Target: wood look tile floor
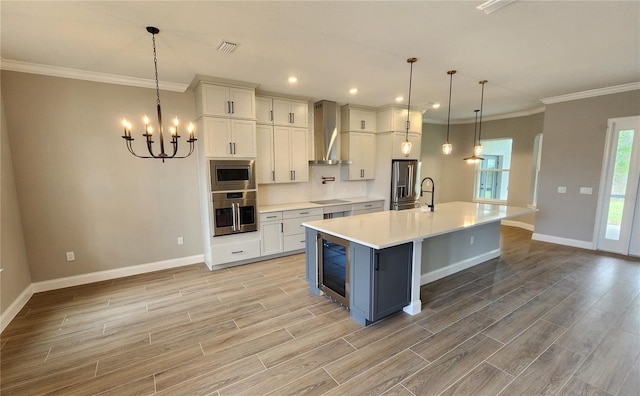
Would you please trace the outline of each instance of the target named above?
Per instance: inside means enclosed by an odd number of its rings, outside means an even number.
[[[640,395],[640,260],[532,241],[530,232],[510,227],[501,227],[502,256],[422,287],[423,312],[413,317],[401,312],[365,329],[349,318],[347,311],[325,297],[311,294],[304,279],[304,254],[300,254],[211,272],[202,264],[43,293],[35,294],[2,334],[0,341],[0,394],[5,395],[59,394],[64,395],[322,395]]]

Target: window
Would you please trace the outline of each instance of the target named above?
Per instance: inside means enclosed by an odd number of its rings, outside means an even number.
[[[494,139],[482,141],[483,151],[481,155],[485,161],[480,161],[476,167],[475,194],[474,198],[478,201],[507,201],[508,193],[509,175],[511,160],[512,139]]]
[[[531,181],[529,201],[529,205],[535,207],[537,206],[537,200],[539,184],[539,180],[541,159],[541,153],[543,137],[542,133],[535,135],[534,141],[533,154],[532,160],[531,175]]]

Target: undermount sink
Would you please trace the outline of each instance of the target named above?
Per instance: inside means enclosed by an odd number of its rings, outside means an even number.
[[[332,204],[349,203],[349,201],[338,199],[328,199],[330,200],[311,201],[309,202],[316,204],[323,205]]]

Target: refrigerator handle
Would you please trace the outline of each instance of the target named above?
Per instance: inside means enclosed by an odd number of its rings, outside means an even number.
[[[408,189],[407,187],[408,192],[408,196],[411,197],[414,195],[413,190],[413,165],[409,165],[408,168]]]

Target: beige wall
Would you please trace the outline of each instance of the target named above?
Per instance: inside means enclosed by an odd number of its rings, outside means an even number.
[[[544,113],[538,113],[533,115],[483,122],[482,129],[482,139],[503,138],[512,138],[512,159],[509,183],[508,205],[526,207],[529,203],[530,184],[534,142],[535,136],[543,130]],[[428,141],[423,140],[423,164],[425,160],[425,151],[428,158],[439,157],[441,182],[436,184],[440,193],[436,194],[441,202],[458,201],[469,201],[473,200],[474,177],[474,166],[466,163],[462,159],[472,154],[473,145],[474,123],[451,125],[449,139],[453,146],[453,153],[447,157],[441,153],[441,146],[445,139],[446,133],[446,125],[444,126],[445,135],[439,134],[439,140],[429,137]],[[514,220],[534,224],[535,216],[529,215]],[[424,130],[430,130],[440,126],[425,124]],[[423,176],[427,173],[423,168]]]
[[[640,115],[640,90],[627,92],[547,105],[545,113],[539,196],[536,226],[536,233],[581,241],[593,241],[595,220],[608,118]],[[593,187],[593,195],[582,195],[578,193],[580,187]],[[567,186],[567,194],[557,194],[558,186]]]
[[[423,123],[421,146],[421,178],[430,177],[434,180],[435,186],[435,194],[434,203],[444,202],[441,197],[442,193],[441,186],[443,185],[442,172],[443,167],[442,164],[441,144],[446,140],[446,125],[432,124]],[[431,198],[430,194],[426,193],[420,199],[421,204],[430,203]],[[425,185],[425,190],[429,189]]]
[[[8,137],[2,97],[0,95],[0,121],[1,135],[0,139],[1,161],[0,225],[0,267],[2,271],[0,279],[0,314],[4,314],[6,310],[31,283],[31,281],[22,229],[19,207],[15,185],[12,159]]]
[[[2,93],[15,175],[15,182],[32,280],[35,282],[202,254],[196,157],[162,162],[155,160],[134,158],[126,149],[122,137],[121,119],[125,115],[132,120],[138,149],[142,149],[140,132],[141,118],[145,113],[155,120],[155,90],[4,71],[2,75]],[[166,125],[175,114],[183,120],[194,120],[194,95],[190,90],[185,93],[160,92]],[[68,251],[75,251],[76,260],[68,263],[64,255]],[[184,237],[184,245],[177,246],[178,236]]]

